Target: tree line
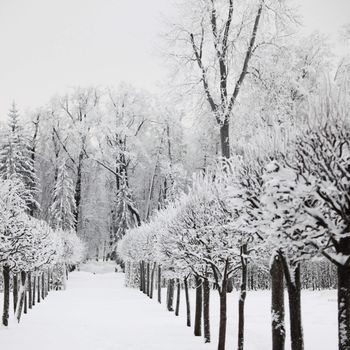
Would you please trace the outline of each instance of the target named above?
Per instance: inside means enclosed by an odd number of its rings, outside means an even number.
[[[311,269],[304,271],[305,279],[301,277],[302,266],[312,261],[321,261],[325,267],[325,259],[333,266],[329,271],[336,271],[336,281],[338,292],[338,345],[340,350],[348,349],[350,345],[350,285],[349,216],[350,200],[349,195],[350,163],[350,126],[347,119],[347,109],[339,108],[339,101],[333,104],[327,100],[327,108],[315,110],[317,122],[300,132],[290,143],[287,151],[278,151],[249,158],[237,156],[219,161],[215,169],[209,169],[196,175],[189,190],[181,194],[164,209],[156,212],[151,220],[134,229],[129,230],[118,246],[119,253],[126,263],[126,285],[140,284],[140,289],[152,296],[154,278],[161,275],[167,281],[168,295],[167,301],[168,309],[172,310],[174,292],[183,283],[188,298],[188,280],[191,275],[196,288],[195,335],[201,335],[200,326],[201,315],[203,315],[205,340],[210,342],[209,296],[212,289],[220,296],[220,317],[218,350],[225,349],[227,313],[227,294],[231,287],[231,280],[239,280],[238,332],[237,337],[238,349],[244,349],[244,312],[248,286],[248,267],[255,264],[263,266],[270,271],[272,343],[275,350],[285,348],[285,317],[284,286],[288,293],[291,345],[292,350],[304,349],[301,306],[301,288],[311,280],[317,278]],[[266,267],[266,256],[270,256],[270,263]],[[158,284],[162,284],[162,279],[158,277]],[[190,311],[187,298],[188,316]]]
[[[36,175],[34,164],[34,152],[19,123],[19,115],[13,105],[9,115],[9,121],[0,153],[0,265],[2,272],[3,310],[2,317],[2,324],[8,327],[11,309],[13,310],[16,320],[20,322],[22,314],[26,314],[34,305],[46,297],[49,291],[65,288],[65,282],[68,275],[67,267],[77,264],[84,258],[84,244],[73,229],[74,221],[72,214],[71,199],[72,195],[70,183],[66,173],[64,164],[58,171],[56,185],[52,192],[51,218],[49,222],[39,218],[40,205],[36,199],[40,184]],[[11,289],[13,309],[11,308],[10,301]]]

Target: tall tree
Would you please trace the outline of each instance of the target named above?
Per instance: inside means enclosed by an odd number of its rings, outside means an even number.
[[[53,193],[53,202],[51,208],[51,222],[53,227],[58,228],[65,230],[71,230],[75,228],[76,220],[75,214],[76,210],[74,194],[75,192],[73,181],[70,176],[68,172],[66,160],[64,158],[59,167],[57,177],[57,181],[54,188]]]
[[[35,173],[33,153],[28,139],[24,133],[23,128],[20,123],[20,119],[18,111],[14,103],[9,113],[9,120],[7,130],[5,134],[0,153],[0,176],[4,179],[9,179],[15,177],[23,182],[25,190],[22,194],[26,202],[28,208],[28,212],[33,213],[34,210],[38,208],[37,196],[38,188],[38,180]]]
[[[193,0],[185,2],[182,7],[183,11],[176,20],[176,24],[172,26],[170,40],[175,41],[173,56],[180,60],[180,70],[189,65],[192,71],[196,73],[192,79],[188,79],[193,73],[185,74],[186,86],[193,81],[201,84],[202,95],[212,115],[219,125],[222,157],[230,158],[230,126],[234,109],[251,69],[254,59],[256,64],[262,48],[267,45],[276,44],[279,35],[286,18],[283,14],[289,10],[279,1],[271,1],[259,0],[247,2],[242,0],[238,1],[228,0],[207,0],[203,1]],[[278,19],[274,22],[269,20],[271,16]],[[273,29],[271,23],[277,24]]]

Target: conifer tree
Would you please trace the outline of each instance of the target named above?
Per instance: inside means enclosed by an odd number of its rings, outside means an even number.
[[[17,178],[18,180],[23,182],[25,189],[23,192],[23,198],[26,202],[29,214],[33,215],[35,210],[38,209],[39,205],[36,200],[36,196],[38,191],[38,180],[35,173],[35,167],[28,140],[25,135],[19,121],[20,119],[18,111],[15,104],[13,103],[8,115],[9,117],[8,128],[3,138],[3,143],[0,152],[0,176],[4,179]]]
[[[117,190],[115,204],[115,211],[113,219],[113,228],[111,231],[110,239],[111,257],[113,259],[116,251],[116,247],[117,243],[125,234],[126,230],[140,225],[140,219],[139,214],[136,208],[133,200],[131,191],[128,185],[125,174],[124,176],[120,176],[119,187]]]
[[[51,208],[51,223],[54,228],[58,229],[67,230],[74,230],[75,226],[75,213],[76,209],[74,197],[74,193],[75,193],[73,181],[69,175],[65,158],[61,163],[58,170],[57,181],[54,188],[53,193],[53,202]]]

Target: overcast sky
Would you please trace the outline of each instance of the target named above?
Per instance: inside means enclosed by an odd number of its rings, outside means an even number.
[[[63,92],[72,86],[107,85],[116,85],[123,80],[141,87],[153,89],[165,74],[155,53],[157,45],[158,34],[162,27],[160,13],[168,14],[171,9],[171,0],[0,0],[0,117],[4,117],[12,101],[15,100],[21,110],[37,107],[44,104],[57,92]],[[350,21],[350,0],[295,0],[301,4],[300,11],[304,18],[305,30],[310,31],[317,29],[334,36],[342,25]]]

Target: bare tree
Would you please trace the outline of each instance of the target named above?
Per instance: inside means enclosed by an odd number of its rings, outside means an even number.
[[[193,0],[186,3],[182,17],[181,22],[174,25],[169,37],[176,43],[173,56],[180,60],[182,67],[185,62],[195,73],[192,81],[186,73],[186,85],[200,84],[204,99],[209,107],[211,113],[219,125],[222,157],[230,158],[230,127],[233,111],[241,91],[252,66],[252,62],[259,52],[261,47],[275,43],[277,37],[276,32],[281,30],[282,26],[277,25],[273,30],[265,30],[269,25],[269,17],[274,16],[278,22],[283,22],[285,10],[281,4],[273,1],[259,0],[252,2],[225,0]],[[262,36],[262,32],[270,33]],[[180,49],[177,45],[181,45]]]

